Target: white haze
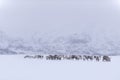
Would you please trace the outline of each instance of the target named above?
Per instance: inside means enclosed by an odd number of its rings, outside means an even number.
[[[11,36],[14,37],[25,37],[23,38],[31,37],[31,35],[37,34],[48,35],[52,35],[56,37],[60,35],[65,35],[77,33],[79,34],[82,33],[88,34],[94,37],[97,37],[97,35],[110,37],[114,38],[112,37],[120,36],[119,28],[120,24],[120,12],[118,8],[113,2],[112,0],[102,0],[98,1],[94,0],[74,0],[76,1],[70,0],[71,1],[65,0],[60,0],[56,1],[52,0],[51,1],[47,0],[22,0],[9,0],[9,1],[6,6],[5,6],[1,9],[0,10],[0,30],[5,32],[6,34]]]
[[[19,51],[22,51],[22,53],[26,53],[26,51],[30,51],[32,53],[73,53],[71,54],[76,53],[103,54],[107,54],[111,55],[120,54],[120,9],[117,4],[116,1],[110,0],[99,0],[101,1],[93,0],[74,0],[76,1],[70,0],[60,0],[56,1],[52,0],[51,1],[47,0],[9,0],[5,0],[4,4],[5,4],[6,1],[6,6],[4,5],[4,6],[0,8],[0,44],[1,54],[5,54],[11,52],[9,53],[19,54]],[[19,39],[22,38],[24,39]]]

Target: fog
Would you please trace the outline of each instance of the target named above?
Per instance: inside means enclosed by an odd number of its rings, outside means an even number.
[[[77,33],[79,34],[82,33],[88,34],[95,37],[100,36],[116,37],[120,36],[119,28],[120,26],[120,8],[114,4],[113,0],[56,0],[58,1],[53,0],[49,1],[51,0],[5,0],[4,5],[5,6],[1,6],[0,11],[0,30],[4,32],[8,35],[12,37],[25,37],[23,38],[29,37],[32,35],[36,34],[51,35],[57,36],[61,35],[65,35]]]

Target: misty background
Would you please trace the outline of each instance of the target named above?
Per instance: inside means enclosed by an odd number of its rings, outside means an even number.
[[[56,0],[58,1],[54,0],[5,0],[4,4],[5,5],[0,8],[0,30],[4,32],[8,35],[12,37],[21,37],[26,38],[36,34],[49,35],[55,36],[72,34],[76,33],[80,34],[83,33],[88,34],[94,37],[103,36],[116,37],[120,36],[119,28],[120,26],[120,8],[114,4],[113,5],[113,0]]]
[[[120,54],[120,5],[120,1],[118,0],[86,0],[56,0],[58,1],[52,0],[5,0],[1,0],[0,7],[0,54],[22,54],[31,53],[36,54],[34,53],[59,54],[101,54],[116,55]]]

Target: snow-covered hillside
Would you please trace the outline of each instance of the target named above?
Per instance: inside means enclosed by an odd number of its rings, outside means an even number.
[[[26,40],[21,38],[14,39],[9,37],[2,32],[0,32],[0,54],[90,54],[107,55],[119,55],[120,53],[120,40],[109,39],[102,37],[104,38],[101,38],[93,37],[87,34],[73,34],[65,36],[60,36],[52,37],[44,35],[44,38],[43,36],[39,36],[37,35],[31,36],[30,40]]]

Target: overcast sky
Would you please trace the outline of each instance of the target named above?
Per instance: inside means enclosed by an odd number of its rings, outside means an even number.
[[[53,34],[58,35],[78,33],[82,33],[101,34],[99,33],[110,35],[118,35],[120,34],[120,8],[114,4],[113,5],[113,0],[4,0],[6,1],[3,0],[4,5],[0,7],[0,30],[5,32],[7,34],[13,36],[32,36],[30,35],[36,33],[49,34]]]

